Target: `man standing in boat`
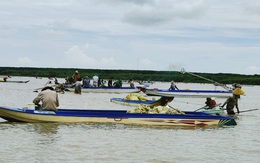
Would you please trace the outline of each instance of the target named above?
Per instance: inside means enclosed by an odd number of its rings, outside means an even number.
[[[169,90],[179,90],[177,86],[176,85],[172,79],[171,84]]]
[[[94,87],[98,87],[98,83],[99,79],[98,74],[94,74],[93,79],[93,85]]]
[[[38,95],[33,101],[34,104],[38,106],[37,107],[36,109],[41,110],[48,110],[52,111],[57,110],[58,105],[59,107],[59,102],[58,95],[55,90],[51,87],[47,86],[48,87],[44,87]],[[41,105],[40,103],[41,101]]]
[[[80,77],[80,75],[78,71],[76,70],[74,74],[72,76],[74,84],[76,82],[77,82]]]
[[[131,88],[134,88],[134,83],[132,79],[131,78],[128,82]]]

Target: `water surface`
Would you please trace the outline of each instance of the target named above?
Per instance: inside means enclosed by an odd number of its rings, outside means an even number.
[[[0,149],[0,162],[141,162],[154,163],[179,162],[259,162],[260,158],[260,142],[259,138],[260,128],[260,111],[240,113],[237,126],[206,128],[171,128],[139,126],[112,124],[87,124],[83,123],[71,124],[63,124],[55,123],[51,124],[41,123],[10,123],[0,118],[0,138],[1,142]],[[47,80],[46,78],[40,79],[21,77],[15,77],[11,80],[30,80],[30,83],[0,83],[0,106],[22,107],[30,103],[37,94],[32,90],[43,86]],[[59,94],[60,104],[60,108],[91,109],[132,109],[133,107],[123,106],[109,102],[111,97],[124,97],[128,94],[84,93],[80,95],[67,92],[64,94]],[[260,87],[256,86],[242,86],[247,96],[242,96],[239,101],[240,111],[245,110],[259,108],[259,95]],[[195,110],[204,105],[205,99],[199,98],[176,98],[170,105],[183,110]],[[177,83],[180,89],[216,89],[212,84],[201,84]],[[150,88],[168,88],[171,83],[156,83]],[[226,99],[216,99],[217,103],[223,103]]]

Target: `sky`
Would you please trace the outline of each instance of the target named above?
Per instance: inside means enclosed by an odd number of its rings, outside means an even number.
[[[145,70],[168,71],[179,71],[183,68],[189,72],[214,73],[230,73],[251,75],[260,73],[260,1],[256,0],[133,0],[10,0],[0,0],[0,45],[1,67],[36,67],[100,69]]]

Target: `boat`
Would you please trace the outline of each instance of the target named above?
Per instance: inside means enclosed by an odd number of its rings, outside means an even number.
[[[162,126],[183,127],[205,127],[216,126],[233,125],[237,125],[236,121],[234,118],[226,116],[214,115],[209,114],[201,112],[191,112],[187,111],[182,114],[162,114],[164,113],[156,114],[134,113],[130,113],[126,110],[97,110],[69,109],[59,109],[55,111],[50,111],[36,110],[25,107],[20,108],[12,107],[0,106],[0,117],[8,121],[13,122],[19,122],[42,123],[105,123],[114,124],[137,125]]]
[[[111,102],[118,104],[130,106],[137,106],[141,104],[142,105],[146,105],[150,107],[152,107],[156,106],[161,105],[165,106],[175,98],[173,97],[166,97],[162,96],[161,98],[157,100],[153,99],[154,100],[149,100],[141,94],[137,93],[130,93],[124,98],[111,98],[110,101]]]
[[[159,100],[144,100],[146,101],[138,100],[127,100],[123,98],[111,98],[110,101],[111,102],[122,105],[129,106],[133,106],[144,105],[151,106],[151,107],[155,105],[155,104],[159,102]],[[202,112],[210,114],[219,115],[226,115],[226,113],[224,109],[218,105],[215,105],[217,106],[211,108],[205,107],[200,108],[194,111],[197,112]]]
[[[136,93],[140,92],[140,89],[139,89],[135,87],[123,87],[119,88],[111,87],[90,87],[86,88],[82,87],[81,92],[90,93]],[[74,91],[75,87],[65,87],[65,91],[75,92]]]
[[[138,83],[139,85],[143,85],[144,87],[148,87],[154,83],[151,81],[139,81]]]
[[[210,114],[219,115],[226,115],[228,114],[224,111],[226,110],[224,109],[218,105],[215,106],[211,108],[205,107],[200,108],[194,111],[197,112],[202,112]]]
[[[178,90],[160,89],[157,88],[149,89],[142,87],[137,87],[147,95],[150,96],[166,96],[183,97],[192,97],[196,98],[199,97],[203,98],[210,97],[227,98],[231,96],[232,96],[232,90],[191,90],[187,89],[183,90]]]
[[[31,80],[21,81],[17,81],[11,80],[3,81],[5,80],[0,80],[0,82],[7,83],[27,83]]]

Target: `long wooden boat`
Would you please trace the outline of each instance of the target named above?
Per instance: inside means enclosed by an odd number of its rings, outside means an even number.
[[[34,110],[23,108],[15,108],[3,106],[0,106],[0,117],[4,119],[9,121],[32,122],[44,122],[53,123],[57,122],[62,123],[76,123],[80,122],[89,123],[103,123],[120,124],[141,125],[164,126],[201,127],[214,126],[233,125],[237,124],[235,119],[231,117],[215,115],[199,112],[183,112],[186,114],[149,114],[133,113],[129,113],[125,110],[91,110],[69,109],[59,109],[56,111],[50,111]]]
[[[138,100],[126,100],[123,98],[111,98],[110,101],[111,102],[122,105],[129,106],[134,106],[143,105],[152,106],[159,100],[148,100],[144,101]],[[226,115],[226,114],[225,110],[218,105],[212,108],[203,107],[196,110],[195,112],[202,112],[210,114],[219,115]]]
[[[89,93],[136,93],[140,92],[140,89],[133,87],[123,87],[119,88],[109,87],[92,87],[84,88],[84,86],[81,90],[82,92]],[[74,87],[67,87],[66,86],[65,91],[69,91],[74,92]]]
[[[200,97],[202,98],[211,97],[226,98],[232,96],[232,91],[230,90],[178,90],[160,89],[155,88],[153,89],[149,89],[141,87],[137,87],[147,95],[150,96],[166,96],[183,97],[193,97],[195,98]]]
[[[5,80],[0,80],[0,82],[7,83],[27,83],[31,80],[21,81],[16,81],[12,80],[14,81],[10,80],[4,81]]]

